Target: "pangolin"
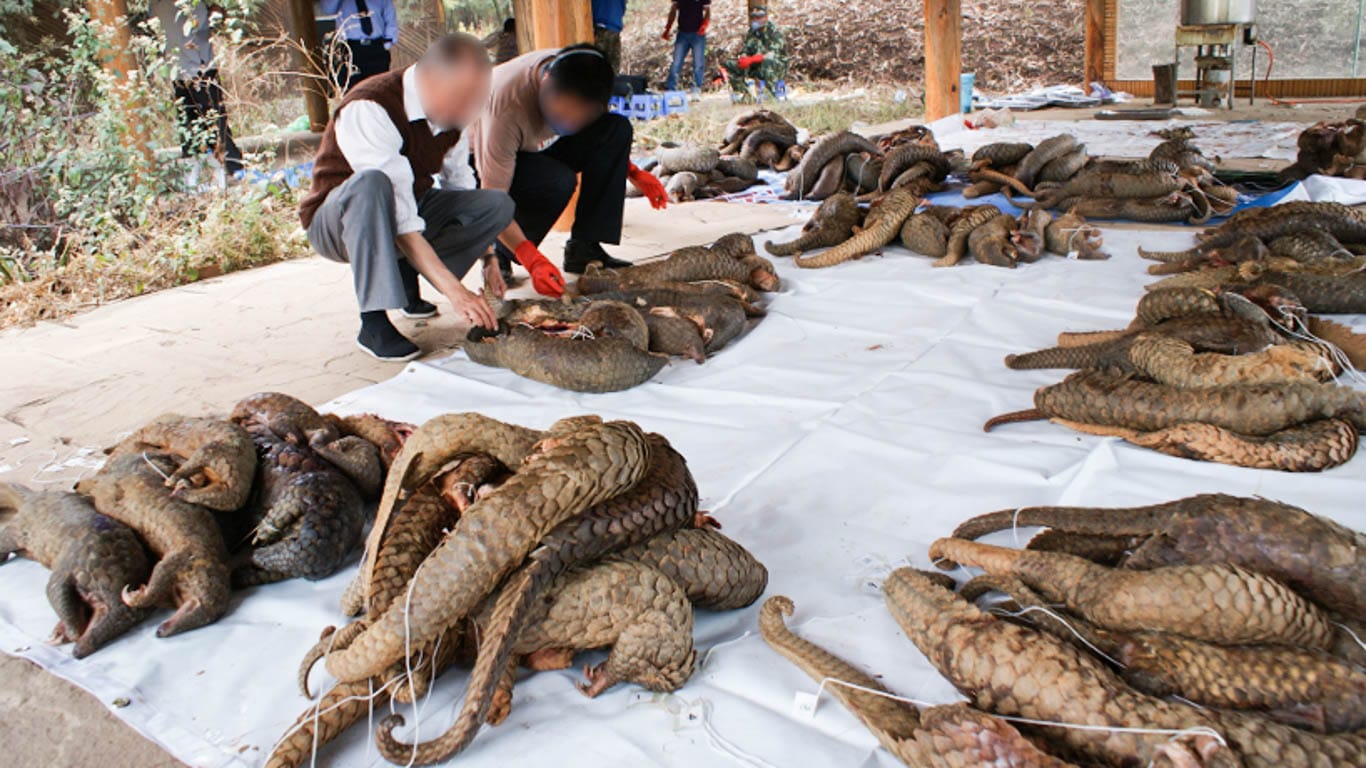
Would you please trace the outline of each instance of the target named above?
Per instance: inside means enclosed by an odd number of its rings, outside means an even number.
[[[851,194],[842,192],[829,197],[821,203],[803,228],[801,236],[790,242],[778,244],[768,241],[764,246],[767,252],[775,256],[789,256],[816,248],[834,246],[848,239],[861,219],[861,210]]]

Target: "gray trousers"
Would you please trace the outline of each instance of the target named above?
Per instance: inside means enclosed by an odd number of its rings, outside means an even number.
[[[393,190],[390,180],[379,170],[367,170],[355,174],[330,192],[315,214],[306,234],[317,253],[330,260],[349,263],[353,269],[354,287],[361,312],[403,308],[410,302],[403,275],[407,259],[397,247]],[[463,277],[513,218],[514,204],[505,192],[490,190],[431,190],[418,201],[418,212],[427,226],[422,233],[444,265],[457,277]]]

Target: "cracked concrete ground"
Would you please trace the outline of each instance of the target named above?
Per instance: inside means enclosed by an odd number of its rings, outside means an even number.
[[[0,370],[5,372],[0,392],[0,481],[64,488],[99,465],[101,449],[160,413],[206,414],[224,411],[242,397],[261,390],[281,390],[315,404],[393,376],[403,366],[375,361],[355,348],[357,321],[348,268],[312,257],[230,275],[106,306],[61,322],[0,332]],[[180,763],[117,719],[104,703],[25,660],[0,654],[0,721],[5,724],[6,766],[174,766]],[[790,206],[744,206],[711,202],[672,207],[664,214],[653,212],[643,200],[630,200],[623,246],[612,251],[634,259],[689,245],[705,243],[731,231],[754,232],[797,222]],[[444,315],[428,321],[395,320],[430,355],[447,355],[465,331]],[[566,235],[554,233],[543,247],[545,254],[558,262]],[[516,294],[530,293],[524,280]]]

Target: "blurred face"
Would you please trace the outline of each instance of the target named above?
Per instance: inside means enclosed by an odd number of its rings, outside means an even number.
[[[763,27],[767,23],[768,19],[767,14],[760,14],[751,16],[751,28],[757,30]]]
[[[487,103],[490,86],[491,73],[490,68],[468,61],[446,66],[418,67],[418,86],[423,108],[430,122],[444,130],[463,128],[473,122]]]
[[[571,135],[580,131],[601,117],[605,110],[603,105],[582,98],[576,95],[557,91],[546,75],[542,77],[539,99],[541,113],[547,124],[558,136]]]

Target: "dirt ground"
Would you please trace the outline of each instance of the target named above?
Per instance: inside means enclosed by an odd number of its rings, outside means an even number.
[[[348,269],[314,257],[235,274],[107,306],[63,322],[0,332],[0,370],[7,371],[0,395],[0,480],[59,487],[92,470],[98,450],[152,417],[168,411],[196,414],[220,411],[248,393],[275,388],[317,403],[395,375],[401,366],[376,362],[354,348],[356,322]],[[177,761],[113,717],[104,703],[24,660],[0,654],[0,716],[6,724],[8,766],[92,765],[147,766],[178,765]],[[632,259],[711,240],[730,231],[753,232],[794,223],[789,209],[704,202],[680,206],[660,215],[636,199],[629,202],[625,243],[618,252]],[[1309,122],[1349,115],[1353,108],[1341,104],[1281,107],[1263,103],[1201,118]],[[431,356],[448,354],[464,332],[441,316],[430,322],[399,321]],[[1020,114],[1019,119],[1089,119],[1088,110],[1047,110]],[[564,237],[557,233],[543,250],[557,261]]]

